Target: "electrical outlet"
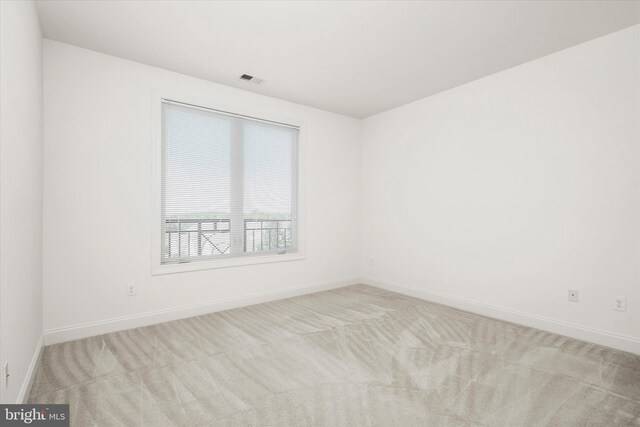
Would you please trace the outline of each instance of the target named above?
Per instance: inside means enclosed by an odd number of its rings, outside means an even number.
[[[127,286],[127,296],[134,296],[137,294],[137,290],[135,286],[136,285],[130,284],[128,285]]]
[[[369,265],[372,266],[374,265],[374,259],[373,257],[369,257]]]
[[[579,291],[574,289],[569,289],[568,292],[568,301],[573,302],[578,302],[579,300]]]
[[[624,296],[613,295],[613,309],[619,311],[626,311],[626,297]]]
[[[10,377],[9,370],[9,365],[8,361],[6,361],[3,368],[4,376],[5,379],[4,384],[4,388],[6,389],[8,388],[9,380],[9,375]]]

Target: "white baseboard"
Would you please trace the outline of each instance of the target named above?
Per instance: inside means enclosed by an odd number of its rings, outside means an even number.
[[[453,307],[478,314],[522,325],[547,331],[573,338],[633,353],[640,354],[640,339],[597,329],[578,325],[567,322],[484,303],[468,299],[401,285],[373,278],[362,278],[361,283],[437,303]]]
[[[35,377],[37,370],[38,365],[41,358],[44,346],[44,335],[41,335],[39,340],[34,351],[29,367],[18,395],[16,403],[19,404],[23,404],[27,403]]]
[[[359,283],[359,279],[351,278],[342,280],[319,282],[282,289],[257,293],[243,296],[160,310],[125,316],[45,331],[45,343],[48,345],[139,327],[211,313],[246,306],[328,290]]]

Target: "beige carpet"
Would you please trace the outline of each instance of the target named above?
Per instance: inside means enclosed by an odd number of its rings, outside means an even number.
[[[560,426],[607,425],[640,425],[640,357],[537,330],[506,323],[366,286],[360,285],[75,341],[46,347],[29,400],[34,403],[70,403],[72,426],[114,425],[137,426],[411,426],[480,425],[499,426],[540,425]]]

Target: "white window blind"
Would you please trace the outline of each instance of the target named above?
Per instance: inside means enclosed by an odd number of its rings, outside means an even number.
[[[291,126],[164,100],[162,107],[162,263],[188,262],[216,258],[292,252],[296,251],[297,231],[297,167],[298,127]]]

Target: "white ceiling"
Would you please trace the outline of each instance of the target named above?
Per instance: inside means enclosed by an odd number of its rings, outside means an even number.
[[[38,12],[45,37],[154,66],[347,115],[362,118],[442,91],[640,22],[640,1],[589,1],[361,2],[279,2],[101,1],[39,1]],[[244,72],[266,80],[260,87],[237,79]]]

